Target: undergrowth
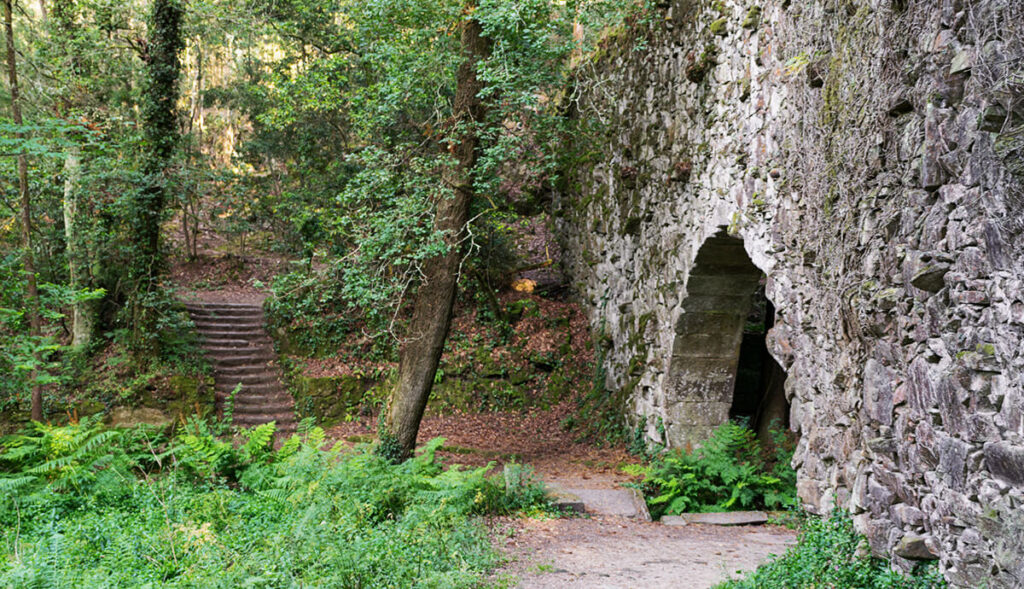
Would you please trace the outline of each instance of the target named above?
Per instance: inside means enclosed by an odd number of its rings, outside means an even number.
[[[629,465],[625,470],[631,474],[644,476],[643,481],[637,485],[644,493],[653,518],[687,512],[712,512],[755,509],[784,509],[796,503],[795,473],[790,466],[792,447],[787,442],[783,433],[773,429],[773,451],[768,457],[751,430],[739,423],[726,422],[714,430],[710,438],[699,448],[693,451],[671,450],[654,457],[648,465]]]
[[[946,583],[935,566],[925,566],[907,576],[892,570],[886,561],[871,557],[866,548],[866,540],[855,531],[849,514],[837,510],[827,518],[807,517],[797,544],[781,556],[739,579],[733,579],[717,585],[715,589],[771,589],[778,588],[799,589],[834,588],[884,589],[936,589],[946,587]]]
[[[89,421],[62,427],[37,424],[21,434],[0,439],[0,587],[285,587],[308,586],[357,587],[476,587],[498,560],[476,515],[532,508],[543,502],[543,492],[525,476],[512,481],[487,478],[488,468],[443,470],[434,455],[444,440],[432,440],[416,457],[396,465],[365,449],[327,448],[323,430],[313,427],[273,448],[273,424],[245,430],[237,441],[217,439],[209,426],[191,421],[175,439],[153,430],[110,430]]]

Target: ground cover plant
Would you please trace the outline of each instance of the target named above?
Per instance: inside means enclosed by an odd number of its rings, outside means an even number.
[[[790,589],[837,588],[886,589],[930,589],[946,587],[946,583],[936,567],[928,567],[906,576],[891,569],[886,561],[871,557],[869,551],[864,550],[867,541],[854,530],[851,518],[845,512],[837,511],[823,518],[813,516],[807,518],[797,544],[780,557],[763,565],[753,572],[739,579],[733,579],[718,585],[715,589],[763,589],[784,587]]]
[[[790,466],[792,449],[780,432],[775,432],[769,457],[752,431],[740,423],[726,422],[714,430],[710,438],[698,449],[687,451],[677,449],[654,455],[648,465],[630,465],[626,471],[644,478],[637,486],[643,491],[652,516],[656,518],[688,512],[711,512],[756,509],[782,509],[794,505],[796,500],[795,473]]]
[[[514,485],[488,480],[486,468],[444,470],[434,457],[443,440],[430,441],[415,458],[396,466],[363,448],[327,447],[323,431],[314,427],[272,449],[273,423],[242,431],[234,442],[214,437],[215,428],[193,421],[173,438],[151,429],[110,430],[90,421],[68,426],[37,425],[0,443],[0,587],[267,587],[320,586],[349,587],[479,587],[483,573],[499,562],[475,514],[499,513],[540,503],[544,493],[520,476]]]

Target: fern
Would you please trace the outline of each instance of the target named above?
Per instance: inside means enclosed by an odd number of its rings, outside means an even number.
[[[223,404],[223,420],[217,424],[218,433],[225,433],[230,430],[233,423],[233,414],[236,397],[243,387],[243,383],[238,383],[228,395]]]
[[[240,449],[244,462],[253,462],[267,459],[273,449],[274,441],[274,434],[277,430],[277,424],[272,421],[269,423],[265,423],[252,428],[242,430],[242,435],[247,439]]]
[[[0,460],[6,472],[0,475],[8,481],[17,480],[22,494],[47,485],[57,491],[91,491],[95,493],[111,490],[127,475],[128,458],[116,443],[122,435],[121,431],[104,429],[97,418],[84,419],[80,423],[63,426],[55,426],[36,422],[24,433],[6,438],[1,442]]]
[[[795,475],[787,477],[788,461],[779,460],[769,469],[754,433],[742,424],[729,422],[718,427],[702,447],[690,453],[676,451],[667,453],[653,461],[649,466],[634,468],[632,473],[645,476],[643,483],[637,485],[645,494],[653,515],[657,517],[692,511],[723,511],[758,508],[778,509],[792,505],[795,500]]]
[[[200,419],[191,418],[185,425],[185,431],[177,438],[180,443],[175,453],[179,464],[203,478],[213,479],[221,472],[227,469],[232,458],[233,450],[230,443],[217,439],[206,423]]]

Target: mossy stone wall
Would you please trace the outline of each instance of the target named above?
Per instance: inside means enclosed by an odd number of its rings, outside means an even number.
[[[673,0],[658,3],[653,17],[609,40],[596,58],[580,67],[572,115],[579,124],[555,211],[568,271],[605,349],[603,371],[609,395],[626,397],[625,412],[656,439],[664,422],[668,445],[685,444],[685,412],[671,409],[689,401],[686,392],[669,386],[672,360],[696,254],[704,242],[723,228],[741,239],[752,262],[767,275],[766,293],[777,309],[777,323],[768,335],[770,351],[786,370],[792,427],[801,436],[796,455],[801,498],[813,509],[849,508],[875,551],[907,569],[924,555],[936,557],[954,586],[1024,587],[1024,480],[1024,411],[1024,194],[1021,140],[1024,130],[1024,3],[1007,0],[815,0],[799,1]]]

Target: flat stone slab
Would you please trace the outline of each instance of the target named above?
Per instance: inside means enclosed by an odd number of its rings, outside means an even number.
[[[581,513],[585,512],[600,515],[609,515],[637,519],[643,521],[652,521],[642,496],[636,489],[605,489],[563,488],[555,484],[548,486],[549,493],[556,498],[555,506],[566,510]]]
[[[581,498],[574,494],[561,489],[549,487],[547,492],[553,499],[553,506],[557,509],[566,512],[581,514],[585,512],[585,506]]]
[[[681,526],[691,524],[700,524],[730,526],[737,525],[754,525],[766,523],[769,517],[767,513],[759,511],[745,511],[741,512],[699,513],[688,513],[677,516],[663,516],[660,520],[662,524],[672,526]]]

